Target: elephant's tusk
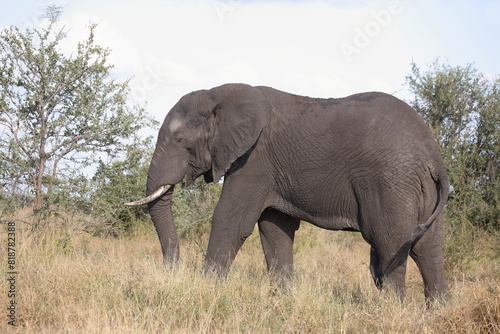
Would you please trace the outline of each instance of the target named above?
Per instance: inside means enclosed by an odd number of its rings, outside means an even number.
[[[172,186],[168,185],[164,185],[164,186],[159,187],[154,193],[148,196],[137,201],[126,203],[124,203],[124,205],[129,206],[140,206],[148,203],[158,198],[166,192]]]

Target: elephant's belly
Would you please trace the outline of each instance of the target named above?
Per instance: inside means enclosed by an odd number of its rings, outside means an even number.
[[[350,218],[340,217],[334,217],[326,219],[312,219],[312,221],[307,221],[314,225],[325,229],[332,230],[359,231],[358,223]]]
[[[285,213],[295,218],[305,221],[322,228],[330,230],[338,230],[359,231],[359,226],[357,218],[357,214],[353,214],[352,210],[348,210],[347,205],[342,209],[337,210],[333,207],[327,208],[327,204],[322,207],[324,208],[318,208],[318,203],[309,206],[300,207],[285,200],[282,200],[276,205],[271,206],[277,210]]]
[[[319,227],[331,230],[359,230],[358,215],[359,210],[355,194],[348,177],[343,173],[336,173],[329,171],[327,176],[321,174],[319,169],[325,168],[326,162],[315,162],[319,164],[319,167],[310,162],[311,166],[306,163],[301,163],[299,171],[288,177],[282,177],[277,187],[276,196],[272,196],[272,206],[276,209],[297,218],[308,222]],[[344,170],[343,166],[333,165],[327,169]]]

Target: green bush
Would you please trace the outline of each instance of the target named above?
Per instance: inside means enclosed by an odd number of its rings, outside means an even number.
[[[451,188],[446,212],[447,222],[454,226],[473,226],[489,231],[500,231],[500,179],[498,173],[500,169],[500,77],[488,78],[471,65],[453,67],[447,64],[439,64],[437,61],[422,73],[415,63],[412,64],[412,73],[407,78],[407,85],[416,98],[410,103],[428,124],[438,144],[447,169]]]
[[[211,219],[222,190],[222,184],[218,183],[213,183],[207,184],[202,178],[198,178],[191,186],[183,188],[176,188],[174,196],[172,209],[178,232],[180,238],[194,239],[198,239],[203,236],[208,237],[210,229]]]

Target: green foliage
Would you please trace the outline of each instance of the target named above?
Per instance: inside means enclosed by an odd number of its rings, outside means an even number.
[[[177,230],[180,238],[193,239],[198,239],[202,236],[208,236],[209,234],[211,219],[222,190],[222,184],[216,184],[212,183],[208,184],[204,182],[203,178],[198,178],[191,186],[183,188],[176,188],[172,207],[175,223],[176,221]]]
[[[94,233],[117,236],[132,232],[140,222],[148,220],[149,214],[147,206],[133,207],[127,207],[122,204],[125,202],[135,200],[144,196],[146,187],[148,169],[154,149],[152,136],[142,140],[138,138],[131,144],[126,147],[126,152],[122,158],[104,162],[100,160],[96,173],[90,181],[91,185],[90,198],[82,206],[88,214],[93,216],[92,220],[95,228]]]
[[[412,73],[407,78],[407,83],[415,98],[412,105],[428,124],[438,144],[448,171],[451,189],[447,212],[448,220],[457,231],[464,225],[481,227],[487,230],[500,230],[500,179],[498,175],[500,163],[500,77],[489,78],[479,72],[470,64],[465,67],[452,67],[446,64],[440,64],[436,61],[428,70],[422,73],[415,63],[412,64]]]

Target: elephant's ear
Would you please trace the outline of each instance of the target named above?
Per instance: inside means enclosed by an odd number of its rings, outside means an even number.
[[[267,123],[271,113],[272,107],[260,90],[251,86],[238,84],[230,84],[217,87],[210,91],[213,101],[216,101],[216,106],[213,111],[214,119],[213,134],[213,138],[210,150],[212,161],[212,173],[214,181],[218,181],[236,160],[247,152],[256,142]]]

